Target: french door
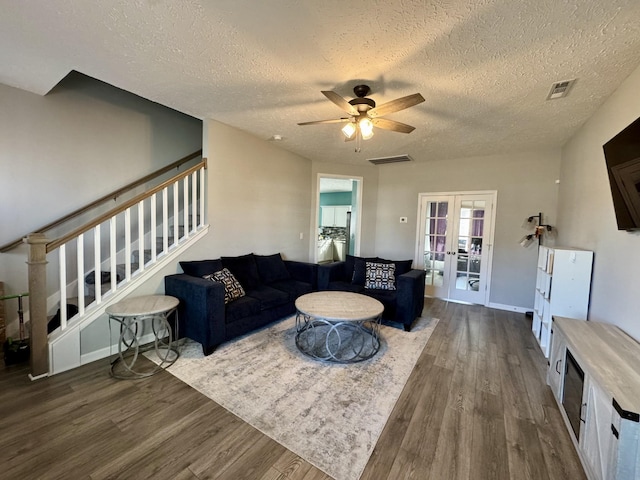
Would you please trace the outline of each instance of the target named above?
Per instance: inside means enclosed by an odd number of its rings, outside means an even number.
[[[468,192],[470,193],[420,194],[418,237],[416,257],[416,264],[426,271],[425,295],[458,301],[486,305],[488,301],[488,291],[493,240],[493,227],[495,215],[496,192]]]

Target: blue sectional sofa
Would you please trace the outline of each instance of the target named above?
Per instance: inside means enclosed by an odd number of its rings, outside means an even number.
[[[278,254],[264,256],[249,254],[210,260],[179,262],[184,273],[165,277],[165,293],[181,300],[178,309],[179,334],[201,343],[205,355],[211,354],[218,345],[226,341],[249,332],[295,312],[295,300],[301,295],[317,290],[317,264],[285,260]],[[235,287],[226,289],[222,281]],[[229,276],[224,269],[231,273],[233,278],[229,283]]]
[[[376,257],[358,257],[347,255],[345,261],[318,265],[318,289],[356,292],[375,298],[384,305],[383,319],[402,324],[405,330],[409,331],[416,318],[420,316],[424,305],[425,279],[425,271],[411,268],[412,260],[396,261],[387,260]],[[393,265],[392,271],[394,280],[392,285],[367,281],[367,263],[375,265]]]

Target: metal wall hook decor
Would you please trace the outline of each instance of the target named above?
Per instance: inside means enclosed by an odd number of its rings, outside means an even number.
[[[545,234],[551,236],[555,235],[556,228],[551,225],[543,223],[542,211],[536,215],[533,215],[526,218],[522,226],[526,229],[533,230],[533,232],[524,236],[519,242],[522,247],[529,247],[537,238],[538,242],[538,246],[542,244],[542,236]]]

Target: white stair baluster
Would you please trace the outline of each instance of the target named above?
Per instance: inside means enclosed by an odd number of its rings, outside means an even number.
[[[164,188],[162,192],[162,225],[163,247],[163,254],[166,255],[168,251],[168,189]]]
[[[128,284],[131,279],[131,208],[127,208],[124,213],[125,229],[125,243],[124,247],[125,251],[125,278]]]
[[[85,310],[84,281],[84,234],[80,234],[77,238],[77,282],[78,314],[83,315]]]
[[[94,288],[95,302],[98,306],[101,302],[102,294],[101,261],[101,225],[97,225],[94,229]],[[84,278],[83,281],[84,284]]]
[[[200,183],[200,198],[199,219],[198,223],[201,227],[204,223],[205,199],[205,169],[201,168],[199,171]]]
[[[138,271],[143,272],[145,267],[144,250],[145,246],[144,237],[144,201],[140,201],[138,204]]]
[[[197,180],[197,172],[193,172],[191,176],[191,191],[192,195],[191,208],[191,231],[195,232],[197,228],[197,185],[198,185]]]
[[[66,310],[67,302],[67,292],[66,269],[66,244],[62,244],[59,249],[59,270],[60,292],[60,316],[61,328],[62,330],[66,329],[67,321],[67,314]]]
[[[179,241],[179,183],[174,181],[173,188],[173,237],[174,241],[173,244],[177,245]]]
[[[110,269],[111,291],[114,292],[117,288],[117,256],[116,233],[116,229],[117,225],[116,216],[114,216],[109,220],[110,224]]]
[[[151,216],[150,225],[150,232],[151,254],[151,262],[155,264],[157,253],[157,239],[156,218],[157,198],[155,192],[150,198],[150,218]]]
[[[183,178],[183,194],[184,198],[183,203],[183,215],[184,235],[187,239],[189,235],[189,187],[188,177]]]

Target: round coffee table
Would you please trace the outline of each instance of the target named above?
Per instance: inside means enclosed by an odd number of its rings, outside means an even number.
[[[384,308],[381,302],[368,296],[350,292],[330,291],[322,291],[303,295],[296,300],[295,305],[297,310],[296,321],[296,346],[304,354],[316,360],[337,363],[352,363],[366,360],[374,356],[380,349],[380,328],[381,316]]]
[[[118,357],[111,363],[111,375],[116,378],[128,379],[148,377],[174,363],[179,356],[179,352],[176,345],[178,334],[177,329],[179,325],[175,322],[176,332],[175,337],[168,318],[175,310],[179,304],[179,300],[173,296],[155,295],[131,297],[114,304],[106,308],[109,319],[117,321],[120,325],[120,333],[118,345]],[[154,348],[160,362],[149,369],[142,370],[135,365],[140,353]],[[151,328],[153,335],[153,345],[141,346],[142,321],[150,320]],[[123,368],[117,373],[116,366],[120,364]]]

